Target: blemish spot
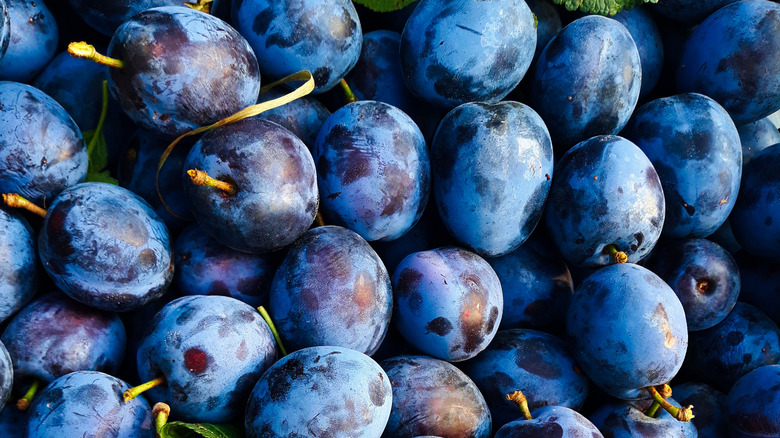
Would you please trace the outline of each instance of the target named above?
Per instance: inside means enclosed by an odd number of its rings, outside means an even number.
[[[208,355],[200,349],[196,347],[192,347],[185,351],[184,356],[184,364],[186,369],[193,374],[202,374],[208,367]]]

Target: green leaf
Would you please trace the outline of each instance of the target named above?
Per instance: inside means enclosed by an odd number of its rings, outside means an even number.
[[[644,3],[657,3],[658,0],[553,0],[554,3],[564,5],[566,9],[571,11],[578,10],[582,12],[587,13],[612,16],[624,9],[630,9],[635,7]]]
[[[179,422],[168,422],[160,429],[160,438],[199,438],[203,437],[208,438],[244,438],[243,430],[239,427],[234,425],[195,424]]]
[[[110,176],[110,172],[106,169],[108,162],[108,154],[106,141],[102,131],[95,137],[95,130],[83,132],[84,141],[89,145],[92,145],[92,149],[88,149],[88,168],[86,182],[103,182],[118,185],[118,181]]]
[[[354,2],[362,5],[376,12],[389,12],[401,9],[415,2],[417,0],[353,0]]]

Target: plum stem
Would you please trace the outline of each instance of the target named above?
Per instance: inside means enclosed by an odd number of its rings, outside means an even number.
[[[706,294],[709,290],[709,283],[707,280],[703,280],[698,282],[696,287],[698,292],[702,294]]]
[[[279,347],[282,357],[286,356],[288,354],[282,342],[279,334],[269,314],[263,305],[257,308],[260,313],[265,321],[268,325]]]
[[[46,214],[46,210],[34,204],[26,199],[20,195],[15,193],[8,194],[2,194],[2,198],[4,203],[8,206],[12,208],[20,208],[31,212],[41,217],[45,218]]]
[[[645,388],[659,405],[671,415],[677,419],[678,421],[687,422],[694,418],[693,411],[692,412],[693,406],[691,405],[682,408],[678,408],[668,403],[654,387],[650,386]]]
[[[526,396],[522,392],[518,390],[511,394],[506,395],[507,400],[514,402],[520,410],[523,417],[527,420],[532,420],[533,418],[531,415],[528,405]]]
[[[603,252],[609,255],[615,263],[620,264],[626,263],[628,260],[627,253],[618,250],[615,244],[610,244],[605,247]]]
[[[146,391],[155,387],[163,385],[167,383],[165,376],[161,376],[150,381],[137,386],[131,388],[123,392],[123,397],[125,402],[128,402],[135,398],[139,395]]]
[[[40,382],[38,379],[34,379],[30,387],[23,397],[18,400],[16,405],[19,410],[24,411],[28,409],[32,402],[32,400],[36,394],[40,386]]]
[[[155,434],[156,438],[159,438],[162,434],[162,429],[167,423],[170,413],[170,407],[168,404],[161,402],[157,402],[153,407],[153,416],[155,423]]]
[[[650,407],[644,412],[647,416],[655,418],[659,407],[660,407],[660,403],[658,401],[654,400]],[[659,393],[664,399],[668,398],[672,396],[672,392],[671,387],[667,384],[663,384],[659,392]]]
[[[102,83],[102,97],[101,112],[99,118],[98,123],[95,129],[94,134],[87,146],[87,150],[88,156],[91,156],[95,146],[98,142],[107,115],[108,105],[109,100],[108,97],[108,82],[104,80]],[[99,171],[104,169],[98,169]]]
[[[213,187],[221,190],[230,195],[234,195],[236,192],[236,187],[228,182],[217,180],[209,176],[207,172],[195,169],[189,169],[187,172],[194,184],[209,187]]]
[[[73,42],[69,44],[68,49],[69,54],[75,57],[89,60],[107,66],[120,69],[124,68],[124,62],[118,59],[108,57],[97,52],[94,46],[82,41],[83,42]]]
[[[210,13],[212,5],[213,0],[197,0],[193,1],[188,1],[183,4],[195,10],[202,11],[200,12]]]
[[[314,226],[316,227],[320,227],[325,225],[325,224],[321,211],[318,211],[315,217],[314,222]]]
[[[354,103],[352,102],[357,102],[358,100],[345,80],[345,79],[342,78],[339,83],[344,93],[347,104]]]

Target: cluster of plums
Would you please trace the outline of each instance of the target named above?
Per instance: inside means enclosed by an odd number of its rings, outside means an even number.
[[[780,4],[767,0],[665,0],[607,17],[570,12],[545,0],[422,0],[396,12],[379,14],[345,0],[72,0],[47,7],[42,0],[0,0],[0,402],[0,437],[38,438],[167,436],[165,421],[234,425],[248,437],[664,437],[780,437],[780,130]],[[279,106],[278,100],[302,83],[298,71],[307,71],[313,94]],[[230,118],[257,103],[271,107],[257,116]],[[206,132],[168,147],[178,137],[214,123]]]

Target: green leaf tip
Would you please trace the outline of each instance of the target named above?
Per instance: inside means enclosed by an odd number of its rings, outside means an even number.
[[[108,148],[104,134],[103,129],[108,107],[108,86],[107,81],[103,81],[102,86],[102,103],[100,117],[96,129],[83,132],[83,139],[87,146],[88,158],[88,169],[85,181],[90,182],[101,182],[118,185],[118,181],[112,177],[107,169],[108,163]]]
[[[399,10],[415,2],[417,0],[353,0],[354,2],[362,5],[373,11],[378,12],[389,12]]]
[[[204,423],[200,424],[195,424],[179,422],[170,422],[161,427],[160,434],[160,438],[244,438],[243,430],[240,426],[232,425],[217,425]]]
[[[624,9],[631,9],[644,3],[657,3],[658,0],[552,0],[554,3],[562,5],[569,11],[573,11],[578,10],[584,13],[612,16]]]

